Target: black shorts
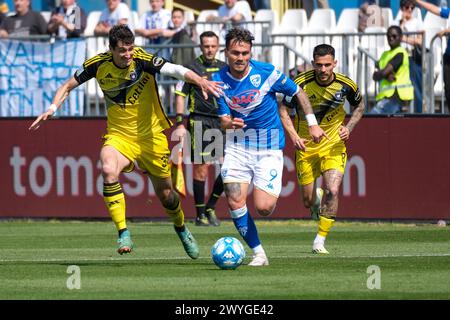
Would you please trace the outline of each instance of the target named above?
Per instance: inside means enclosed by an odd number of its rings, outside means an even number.
[[[194,114],[190,114],[188,121],[188,128],[191,138],[191,161],[196,164],[210,163],[220,159],[224,154],[223,152],[225,144],[225,137],[224,132],[221,128],[220,123],[220,119],[216,117],[212,117]]]

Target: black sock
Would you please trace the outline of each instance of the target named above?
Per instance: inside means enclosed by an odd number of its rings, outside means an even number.
[[[183,225],[184,226],[178,227],[174,225],[174,227],[177,232],[181,232],[185,231],[185,226],[183,223]]]
[[[223,182],[221,174],[219,174],[215,180],[213,189],[207,204],[206,207],[209,208],[214,208],[219,198],[223,192],[224,188]]]
[[[205,205],[204,201],[205,195],[205,181],[195,180],[193,180],[193,186],[194,198],[196,209],[197,217],[199,217],[205,214]]]

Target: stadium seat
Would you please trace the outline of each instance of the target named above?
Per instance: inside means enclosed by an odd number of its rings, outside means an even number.
[[[282,17],[280,24],[276,29],[278,30],[282,30],[293,29],[299,32],[303,30],[307,26],[308,22],[306,12],[304,9],[290,9],[286,10]],[[275,30],[274,33],[276,33]]]
[[[336,18],[334,9],[328,8],[322,8],[320,9],[316,9],[313,11],[311,16],[308,22],[306,30],[307,29],[315,30],[322,29],[326,29],[324,30],[330,31],[335,28],[336,24]]]
[[[290,53],[288,57],[287,66],[285,60],[285,56],[284,47],[279,45],[271,46],[271,58],[269,61],[276,67],[282,71],[286,73],[290,69],[294,68],[296,64],[295,57],[294,53]],[[298,48],[300,46],[297,44],[301,43],[300,32],[296,29],[287,29],[278,28],[277,33],[272,34],[272,43],[285,44],[294,49]]]
[[[47,23],[49,23],[51,15],[51,12],[49,11],[40,11],[41,14],[44,18]]]
[[[94,35],[94,31],[97,24],[99,20],[101,15],[101,11],[93,11],[89,13],[87,18],[87,22],[84,34],[87,36],[91,36]]]
[[[338,72],[342,72],[346,74],[351,78],[356,81],[357,64],[358,56],[357,48],[359,44],[359,38],[356,34],[358,33],[358,17],[359,9],[355,8],[345,8],[341,13],[333,33],[342,34],[339,36],[332,37],[332,45],[336,51],[336,59],[338,62],[336,69]]]
[[[432,13],[428,12],[425,15],[423,22],[425,28],[440,28],[438,27],[446,28],[447,26],[447,19],[445,19]]]
[[[315,9],[312,13],[307,25],[300,33],[303,34],[301,44],[297,41],[297,50],[304,55],[308,59],[305,61],[301,59],[296,63],[300,64],[305,62],[308,63],[313,59],[312,52],[315,46],[324,43],[331,44],[331,38],[328,36],[321,36],[321,34],[327,34],[331,32],[336,26],[336,20],[335,13],[334,9]],[[316,34],[312,36],[307,36],[312,34]]]
[[[311,60],[313,60],[313,51],[314,47],[320,44],[326,43],[327,44],[331,44],[331,38],[328,34],[330,29],[322,28],[319,26],[315,28],[308,27],[305,30],[301,32],[302,38],[301,36],[301,41],[297,41],[297,45],[296,50],[303,54],[306,58],[306,62],[302,59],[297,60],[297,64],[306,63],[310,63]]]
[[[382,53],[389,48],[386,37],[386,28],[382,27],[374,26],[370,26],[366,28],[366,29],[360,40],[360,46],[368,51],[375,60],[378,61]],[[360,62],[362,70],[367,70],[367,77],[359,79],[359,84],[361,91],[362,94],[366,94],[370,96],[374,96],[376,92],[376,83],[372,80],[372,75],[375,69],[375,63],[369,58],[367,67],[364,64],[364,60]],[[365,92],[365,84],[367,81],[367,92]]]
[[[275,26],[278,25],[277,16],[275,11],[270,9],[261,9],[256,12],[253,24],[249,26],[249,30],[252,32],[255,37],[255,43],[271,43],[270,36]],[[258,46],[253,46],[253,54],[256,59],[261,59],[261,55],[269,49]],[[265,58],[261,60],[266,60]]]
[[[382,15],[384,24],[383,24],[385,29],[389,28],[389,26],[391,26],[393,22],[393,16],[392,9],[390,8],[382,7],[381,10]]]
[[[284,43],[295,49],[301,41],[300,34],[306,27],[308,22],[306,12],[304,9],[287,9],[283,15],[280,24],[274,28],[272,35],[272,43]],[[271,53],[272,63],[281,70],[286,71],[286,70],[294,67],[296,63],[295,56],[292,52],[288,58],[288,65],[285,66],[284,59],[284,54],[283,47],[279,46],[272,46]]]
[[[343,9],[340,15],[336,25],[336,30],[354,30],[354,32],[357,32],[358,28],[358,23],[359,19],[358,15],[359,13],[359,9],[355,8],[346,8],[344,9]]]
[[[86,27],[85,30],[84,35],[91,38],[87,38],[87,58],[91,58],[97,54],[105,51],[108,49],[104,38],[97,38],[93,37],[95,28],[99,20],[101,15],[101,11],[93,11],[88,14]],[[92,96],[94,100],[96,97],[103,98],[103,93],[98,85],[96,81],[88,81],[86,84],[87,88],[88,102]]]

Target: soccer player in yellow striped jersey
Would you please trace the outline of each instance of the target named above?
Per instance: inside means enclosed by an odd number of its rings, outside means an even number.
[[[313,243],[312,253],[329,254],[324,245],[325,240],[335,220],[338,207],[338,193],[344,174],[347,156],[346,145],[352,131],[361,118],[364,112],[364,104],[358,87],[351,79],[342,74],[333,72],[337,64],[334,47],[323,43],[314,48],[312,65],[313,69],[302,73],[294,80],[306,93],[310,101],[315,115],[320,126],[327,135],[328,139],[322,139],[319,144],[304,138],[309,137],[307,120],[295,100],[288,97],[284,98],[279,110],[283,125],[296,148],[296,167],[299,185],[305,207],[310,209],[312,218],[318,221],[318,232]],[[345,99],[352,107],[353,111],[348,123],[344,123],[346,112],[344,108]],[[286,106],[296,109],[295,128],[292,123]],[[316,179],[323,175],[323,188],[317,188]]]
[[[174,224],[175,230],[180,239],[187,254],[195,260],[199,255],[198,244],[184,223],[184,215],[178,195],[173,189],[170,176],[169,154],[168,141],[162,130],[169,128],[171,124],[164,111],[160,102],[155,79],[156,72],[167,75],[192,83],[202,88],[206,99],[209,93],[219,96],[222,92],[220,84],[202,78],[192,71],[182,66],[169,63],[162,58],[147,53],[142,49],[134,46],[134,35],[126,25],[113,26],[109,33],[109,51],[98,55],[84,62],[83,68],[79,70],[58,89],[52,103],[47,111],[38,116],[29,129],[37,130],[43,122],[52,117],[73,89],[92,78],[96,78],[103,92],[107,106],[107,132],[103,137],[103,144],[100,154],[102,175],[104,180],[103,195],[106,206],[119,233],[118,254],[130,253],[134,246],[125,220],[125,198],[119,179],[120,173],[133,171],[135,161],[141,170],[148,175],[152,182],[157,196]]]

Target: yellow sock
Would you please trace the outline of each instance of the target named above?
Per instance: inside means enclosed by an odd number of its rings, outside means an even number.
[[[105,204],[106,204],[108,211],[118,231],[126,228],[126,224],[125,211],[126,210],[125,199],[120,183],[116,182],[111,184],[104,184],[103,192]]]
[[[178,203],[175,209],[171,209],[165,208],[166,213],[167,213],[173,222],[176,227],[182,227],[184,224],[184,213],[181,207],[181,203],[179,200]]]
[[[320,216],[319,219],[318,230],[318,234],[321,236],[326,237],[328,234],[335,220],[333,219],[327,218],[323,216]]]

